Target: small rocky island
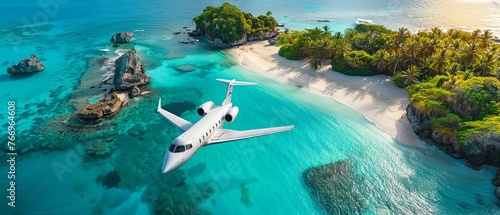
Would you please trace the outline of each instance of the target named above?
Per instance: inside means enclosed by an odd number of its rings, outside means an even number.
[[[115,68],[113,76],[103,81],[103,83],[112,85],[111,90],[104,94],[102,99],[98,102],[94,104],[89,104],[83,107],[83,109],[79,111],[78,116],[86,122],[96,122],[114,115],[120,110],[120,108],[128,104],[129,99],[133,97],[137,97],[141,95],[141,91],[139,87],[146,85],[151,81],[151,77],[147,76],[141,62],[136,53],[136,50],[133,48],[118,58],[115,62]],[[111,79],[112,83],[108,83]]]
[[[229,3],[225,3],[219,7],[207,6],[202,14],[198,15],[193,19],[196,24],[196,29],[188,34],[191,36],[205,36],[210,40],[214,42],[214,45],[220,48],[229,48],[245,44],[251,41],[262,40],[266,40],[279,35],[278,24],[274,17],[271,17],[272,13],[268,11],[265,15],[261,15],[255,18],[252,14],[243,12],[234,5]]]
[[[130,42],[134,35],[134,33],[130,32],[120,32],[115,34],[111,37],[110,42],[116,47],[120,45],[118,44],[124,44]]]
[[[26,75],[36,73],[45,70],[45,67],[40,60],[35,54],[31,54],[30,58],[21,60],[17,65],[15,64],[7,68],[7,73],[13,75]]]

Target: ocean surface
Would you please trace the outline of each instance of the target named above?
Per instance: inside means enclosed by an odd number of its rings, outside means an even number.
[[[324,214],[305,184],[302,175],[305,170],[315,166],[346,160],[353,164],[353,173],[362,177],[365,183],[358,185],[366,208],[362,214],[500,214],[500,202],[493,194],[494,187],[491,183],[496,169],[486,166],[480,172],[464,167],[464,160],[456,160],[426,143],[413,147],[399,143],[367,121],[361,114],[329,98],[311,94],[295,87],[277,83],[238,67],[236,63],[204,41],[191,45],[177,43],[187,39],[187,34],[172,34],[186,27],[194,29],[192,18],[208,5],[220,5],[224,1],[108,0],[84,1],[68,0],[30,1],[0,2],[0,94],[1,138],[7,140],[7,101],[16,101],[16,153],[16,208],[8,207],[8,157],[0,154],[0,185],[1,195],[0,214],[208,214]],[[404,25],[413,31],[433,27],[454,27],[467,30],[478,28],[500,32],[500,1],[445,0],[439,1],[394,0],[316,1],[296,0],[286,1],[229,1],[245,11],[258,15],[271,11],[278,21],[293,29],[320,27],[328,23],[335,32],[351,27],[356,18],[370,19],[394,29]],[[192,122],[197,122],[196,107],[206,101],[222,102],[226,88],[215,78],[226,78],[257,82],[256,86],[236,87],[232,101],[241,109],[235,122],[225,124],[232,129],[246,129],[295,124],[297,128],[290,132],[203,148],[185,165],[171,174],[161,174],[162,159],[168,145],[180,132],[155,113],[158,98],[162,98],[163,107]],[[99,74],[104,78],[114,59],[133,45],[152,79],[148,89],[151,93],[133,101],[106,123],[82,129],[68,129],[70,115],[76,111],[70,101],[82,99],[72,92],[79,87],[83,74]],[[35,53],[47,67],[45,71],[29,77],[13,78],[4,71],[13,63],[27,57]],[[130,31],[136,33],[130,45],[117,48],[111,47],[109,39],[115,32]],[[89,146],[104,142],[112,146],[112,155],[97,158],[86,155]],[[187,65],[195,67],[194,71],[184,72],[176,68]],[[331,20],[327,23],[318,23],[317,20]],[[107,48],[109,52],[98,51]]]

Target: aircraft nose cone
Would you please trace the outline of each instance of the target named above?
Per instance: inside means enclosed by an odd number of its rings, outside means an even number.
[[[164,159],[162,170],[163,174],[168,173],[176,169],[180,166],[180,159],[174,154],[170,152],[166,152]]]

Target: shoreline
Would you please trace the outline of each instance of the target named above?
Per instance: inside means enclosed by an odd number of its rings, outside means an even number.
[[[348,76],[331,70],[331,65],[326,65],[316,70],[312,69],[305,60],[289,60],[278,55],[279,47],[270,44],[266,41],[259,41],[255,42],[250,42],[244,45],[224,51],[228,56],[233,58],[239,65],[248,70],[279,82],[299,87],[309,92],[329,97],[355,110],[363,115],[367,120],[402,144],[410,146],[421,146],[421,141],[414,132],[406,116],[406,108],[409,103],[409,99],[407,95],[407,91],[394,85],[391,77],[382,75],[370,76]]]

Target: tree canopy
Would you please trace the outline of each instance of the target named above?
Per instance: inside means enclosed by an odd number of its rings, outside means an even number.
[[[221,39],[223,42],[228,43],[242,39],[246,34],[251,35],[257,35],[274,30],[277,26],[277,21],[272,17],[272,13],[269,11],[264,15],[256,17],[249,13],[244,13],[238,8],[236,6],[226,2],[219,7],[208,6],[204,9],[202,14],[197,15],[193,19],[196,25],[196,29],[201,30],[211,38],[215,39],[216,38]]]

